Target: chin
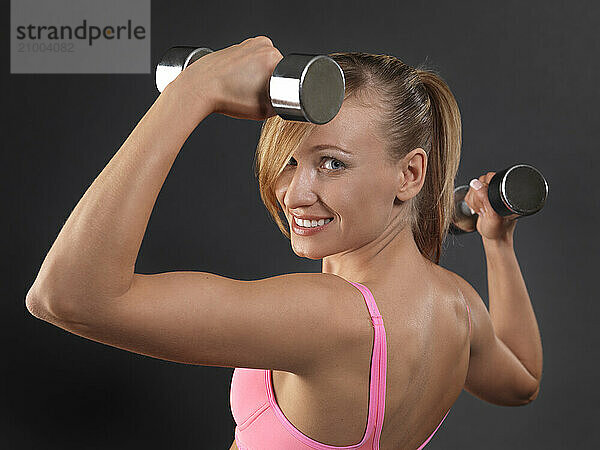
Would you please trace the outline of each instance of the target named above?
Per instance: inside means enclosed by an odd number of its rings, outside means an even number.
[[[323,249],[319,250],[310,248],[310,246],[300,247],[296,247],[292,244],[292,249],[296,255],[303,258],[307,258],[313,260],[318,260],[322,259],[327,256],[331,255],[332,253],[328,251],[323,251]]]

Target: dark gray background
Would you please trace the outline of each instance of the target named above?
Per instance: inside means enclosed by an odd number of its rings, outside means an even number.
[[[154,0],[152,11],[152,66],[170,45],[208,46],[216,50],[257,35],[268,35],[283,55],[292,52],[319,53],[354,51],[394,54],[413,67],[425,59],[438,68],[457,98],[463,119],[463,153],[457,184],[519,162],[535,165],[546,177],[550,187],[545,209],[518,222],[515,234],[516,252],[539,323],[544,349],[544,366],[541,393],[533,403],[524,407],[498,407],[463,392],[427,448],[507,449],[588,448],[598,446],[598,377],[597,299],[598,213],[598,89],[600,7],[597,2],[528,1],[382,2],[161,2]],[[0,447],[14,449],[230,448],[234,426],[229,404],[229,387],[233,369],[178,364],[138,355],[81,338],[31,316],[25,308],[25,294],[35,278],[42,261],[72,209],[157,97],[153,75],[9,75],[7,43],[2,72],[3,211],[3,355]],[[252,162],[261,124],[214,114],[202,122],[184,145],[159,195],[139,255],[136,272],[147,273],[180,270],[206,271],[242,279],[255,279],[290,272],[320,272],[320,262],[297,258],[260,203]],[[447,240],[442,264],[472,282],[487,304],[486,266],[480,235],[472,234]],[[4,37],[8,43],[8,15],[4,14]]]

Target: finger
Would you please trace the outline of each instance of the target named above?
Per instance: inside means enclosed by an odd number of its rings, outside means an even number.
[[[486,175],[483,175],[478,178],[480,182],[481,182],[483,186],[482,189],[481,189],[477,191],[480,196],[481,203],[479,215],[485,216],[486,208],[486,199],[488,199],[488,188],[489,186],[487,181],[486,180]],[[482,195],[481,191],[484,190],[485,188],[485,191]]]
[[[478,179],[474,177],[469,184],[470,187],[467,195],[471,194],[470,206],[475,212],[475,213],[479,214],[483,208],[484,203],[483,199],[486,194],[487,196],[487,186]]]
[[[473,199],[472,188],[469,187],[469,188],[463,199],[463,200],[469,208],[471,212],[471,214],[475,214],[475,212],[473,206]]]
[[[489,182],[493,176],[494,172],[488,172],[488,173],[478,178],[482,185],[482,188],[476,191],[476,194],[479,200],[481,210],[485,211],[490,215],[494,215],[495,212],[491,205],[489,198]]]
[[[279,50],[275,47],[273,47],[274,52],[273,52],[278,63],[281,59],[283,59],[283,56]]]
[[[481,209],[481,205],[478,198],[476,194],[476,190],[471,186],[470,185],[466,195],[465,196],[465,201],[469,207],[471,211],[472,214],[478,214],[479,210]]]
[[[268,53],[272,60],[273,64],[274,67],[278,65],[278,64],[283,58],[283,56],[280,51],[276,48],[272,46],[270,46],[264,51],[268,52]]]
[[[486,192],[486,198],[485,196],[484,207],[485,209],[487,214],[491,216],[496,215],[498,215],[494,208],[492,206],[489,200],[489,184],[494,176],[495,176],[496,172],[487,172],[484,177],[483,177],[485,181],[488,188],[488,192]]]
[[[485,183],[484,184],[484,188],[482,188],[479,192],[480,197],[481,195],[481,199],[482,209],[489,215],[494,215],[495,211],[492,206],[489,199],[489,184]]]

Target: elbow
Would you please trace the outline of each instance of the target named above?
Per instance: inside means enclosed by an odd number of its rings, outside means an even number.
[[[524,398],[523,404],[525,405],[530,403],[534,401],[538,396],[541,384],[541,379],[534,377],[529,371],[528,384],[527,382],[528,388],[524,392],[523,398]]]
[[[526,403],[530,403],[534,401],[537,397],[539,393],[540,388],[540,384],[538,384],[534,392],[528,397],[528,402]]]
[[[42,320],[48,321],[52,315],[50,312],[50,309],[47,302],[38,294],[34,294],[32,287],[27,294],[25,300],[25,305],[29,313],[35,317]]]
[[[537,397],[539,393],[540,387],[538,383],[535,388],[535,389],[528,390],[529,394],[520,398],[524,398],[519,402],[514,406],[524,406],[529,404],[533,402]]]
[[[51,323],[57,323],[59,317],[64,317],[64,307],[57,306],[55,302],[50,302],[48,296],[36,290],[32,287],[26,295],[25,304],[27,309],[30,314],[39,319]]]
[[[31,289],[27,294],[25,300],[25,304],[27,309],[30,314],[39,319],[46,320],[48,314],[47,307],[43,303],[43,302],[40,298],[33,295]]]
[[[37,289],[35,289],[35,285],[31,286],[25,297],[25,305],[30,314],[36,317],[42,309],[42,304],[41,297]]]

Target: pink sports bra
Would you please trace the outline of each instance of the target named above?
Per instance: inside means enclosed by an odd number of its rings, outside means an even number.
[[[232,377],[230,393],[231,410],[236,424],[235,431],[235,440],[239,450],[283,450],[328,449],[379,449],[379,442],[382,430],[385,408],[386,377],[387,359],[386,336],[382,318],[373,296],[368,287],[356,282],[351,282],[363,295],[370,313],[375,332],[371,364],[370,387],[367,424],[365,434],[359,443],[348,446],[334,446],[315,441],[301,432],[289,422],[277,404],[273,390],[271,370],[246,368],[235,368]],[[438,426],[421,446],[416,450],[421,450],[433,436],[448,414],[449,410]]]

